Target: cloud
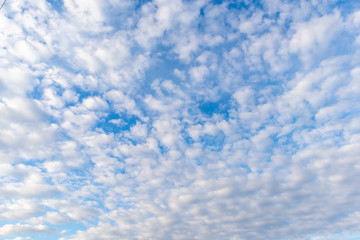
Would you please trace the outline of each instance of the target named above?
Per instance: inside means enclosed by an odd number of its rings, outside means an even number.
[[[78,26],[89,32],[93,32],[95,33],[105,31],[111,29],[105,29],[103,25],[105,22],[104,8],[109,7],[107,2],[99,3],[96,1],[71,0],[70,0],[64,0],[64,7],[67,11],[68,16],[70,17],[72,22],[77,22]]]
[[[359,79],[360,67],[358,59],[359,11],[357,3],[333,1],[243,1],[167,1],[159,0],[134,2],[106,0],[101,2],[80,0],[52,1],[7,1],[0,17],[0,203],[1,235],[3,239],[78,239],[296,239],[349,239],[359,236],[359,166],[358,162],[360,138]]]
[[[37,214],[43,210],[37,202],[30,200],[19,200],[14,203],[9,202],[5,204],[1,205],[1,219],[13,220],[18,219],[27,219]]]
[[[26,197],[24,198],[28,197],[53,196],[60,191],[59,190],[58,188],[49,184],[45,182],[40,174],[32,173],[23,180],[25,181],[21,182],[7,183],[6,185],[1,187],[2,195],[3,196]]]
[[[289,50],[292,52],[300,52],[300,58],[306,63],[311,64],[311,60],[316,53],[320,51],[321,52],[328,48],[331,43],[333,38],[342,30],[343,26],[343,21],[338,13],[335,12],[334,14],[312,19],[308,22],[296,25],[296,31],[291,39],[289,43]]]
[[[0,228],[0,235],[18,234],[35,233],[41,232],[46,233],[53,232],[54,230],[44,225],[33,225],[23,224],[25,225],[17,224],[6,224]]]
[[[209,72],[207,67],[203,65],[200,65],[200,66],[192,68],[190,71],[190,75],[195,82],[203,82],[205,76],[208,75]]]

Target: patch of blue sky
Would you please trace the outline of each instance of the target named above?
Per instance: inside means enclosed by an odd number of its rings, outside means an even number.
[[[61,234],[60,233],[56,233],[56,231],[52,231],[54,232],[42,233],[37,233],[25,234],[27,233],[19,234],[14,234],[6,235],[7,239],[18,239],[19,237],[23,237],[24,239],[39,240],[58,240],[61,236]]]
[[[360,238],[360,234],[355,232],[353,233],[348,232],[346,233],[341,233],[329,235],[325,234],[323,235],[319,235],[313,236],[308,239],[313,240],[359,240]]]
[[[169,147],[166,146],[159,143],[157,146],[160,151],[160,153],[162,156],[166,154],[169,150]],[[155,157],[157,157],[156,155]]]
[[[223,3],[223,2],[227,3],[229,9],[243,10],[247,11],[252,9],[249,8],[258,8],[263,9],[263,5],[262,5],[261,1],[257,0],[253,1],[244,1],[232,0],[228,1],[222,0],[213,0],[216,2]]]
[[[358,48],[353,44],[356,38],[357,37],[347,31],[343,31],[338,34],[337,35],[336,39],[330,43],[330,47],[327,50],[325,56],[326,58],[333,57],[350,55]],[[343,68],[344,71],[349,69],[352,65],[353,64],[345,64],[344,63]]]
[[[48,61],[52,66],[56,66],[57,69],[64,69],[64,71],[68,71],[75,75],[78,74],[82,73],[81,70],[76,69],[76,65],[75,67],[73,63],[70,62],[72,61],[63,57],[65,56],[57,55],[53,55]]]
[[[271,79],[274,82],[279,82],[279,80],[286,82],[295,77],[298,72],[302,70],[304,66],[300,58],[296,55],[292,54],[292,56],[290,53],[289,58],[287,64],[288,64],[286,69],[283,71],[279,73],[272,74],[270,75],[271,71],[268,64],[265,65],[267,72],[268,75],[272,76]]]
[[[153,2],[150,0],[135,0],[134,3],[135,1],[135,5],[137,10],[141,9],[141,7],[145,4]]]
[[[118,199],[117,199],[116,203],[115,203],[118,208],[121,209],[128,210],[136,208],[134,207],[135,203],[134,203],[130,201],[124,201],[121,197]],[[111,220],[108,222],[110,222],[116,226],[117,223],[116,220]],[[104,208],[104,210],[106,210],[109,208]]]
[[[54,9],[58,12],[62,12],[64,10],[63,1],[64,0],[47,0],[48,4],[49,2],[50,4],[53,8]]]
[[[69,223],[58,225],[59,224],[53,225],[48,225],[51,227],[57,230],[59,233],[55,235],[54,233],[53,236],[58,238],[53,238],[57,240],[61,237],[70,236],[76,234],[76,232],[86,230],[88,226],[84,225],[83,223],[77,222],[76,221],[74,222]],[[47,236],[50,237],[52,236],[50,235]],[[43,239],[46,240],[46,238]],[[50,239],[52,238],[48,238]],[[64,233],[61,233],[62,232]]]
[[[216,101],[203,101],[205,100],[199,101],[198,107],[202,113],[203,113],[209,117],[211,117],[215,114],[221,115],[224,119],[228,119],[229,115],[229,111],[231,108],[230,101],[230,97],[229,95],[225,93],[226,94],[220,94],[221,98]]]
[[[351,236],[343,236],[337,240],[359,240],[360,238],[360,234],[355,234]]]
[[[346,16],[349,14],[353,13],[354,9],[359,9],[360,7],[360,2],[357,0],[338,0],[336,1],[331,1],[329,2],[330,6],[330,9],[335,9],[335,11],[340,10],[341,15]]]
[[[296,153],[300,147],[294,138],[294,132],[298,131],[295,129],[288,133],[280,136],[277,135],[277,136],[272,137],[274,143],[274,147],[280,147],[283,152],[292,153]]]
[[[130,130],[130,128],[136,124],[140,120],[137,116],[131,115],[124,113],[118,113],[111,111],[106,117],[102,119],[96,124],[95,128],[101,129],[106,133],[112,133],[116,134],[124,132]]]
[[[252,171],[250,167],[246,164],[240,164],[240,168],[241,168],[245,169],[248,174],[252,173]],[[258,172],[259,174],[263,172],[263,170],[258,170]]]
[[[40,85],[36,85],[32,90],[32,91],[26,93],[26,97],[35,99],[39,99],[38,100],[42,98],[43,94],[43,87]],[[37,79],[40,83],[43,80],[44,76],[39,76],[38,75]]]
[[[88,184],[88,177],[91,176],[91,171],[95,163],[89,160],[80,168],[74,169],[69,169],[67,172],[67,179],[65,180],[58,180],[58,182],[67,185],[67,186],[71,191],[76,189],[81,186]]]
[[[106,15],[106,20],[104,26],[109,27],[110,27],[110,30],[103,34],[110,34],[122,32],[132,29],[136,27],[136,23],[139,19],[140,18],[139,9],[142,5],[137,5],[133,2],[132,1],[128,1],[126,2],[120,3],[121,7],[112,7],[104,9],[103,10],[105,17]],[[95,37],[99,37],[96,34]]]
[[[183,138],[186,144],[192,145],[193,144],[196,142],[193,138],[186,133],[184,131]]]
[[[62,238],[69,238],[74,235],[79,231],[85,230],[87,228],[81,228],[75,224],[68,224],[70,225],[63,228],[56,228],[61,231],[58,233],[48,234],[48,238],[42,238],[44,239],[39,238],[40,239],[38,240],[58,240]],[[38,239],[36,235],[36,238],[33,239],[36,240]]]
[[[209,149],[212,151],[218,152],[222,150],[225,140],[225,136],[223,132],[221,131],[214,135],[204,134],[204,135],[200,137],[200,140],[203,145],[204,148]]]
[[[181,79],[173,73],[177,69],[181,71],[186,70],[186,65],[175,58],[175,54],[171,52],[171,48],[165,45],[161,45],[156,49],[151,63],[151,67],[145,70],[144,75],[145,82],[143,87],[142,85],[144,91],[151,90],[151,85],[156,79],[163,80],[171,80],[177,83],[181,83]]]

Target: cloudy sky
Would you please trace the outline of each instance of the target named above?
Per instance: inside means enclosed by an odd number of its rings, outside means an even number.
[[[223,0],[7,0],[0,12],[0,240],[149,240],[193,239],[224,240],[360,240],[360,49],[360,0]]]

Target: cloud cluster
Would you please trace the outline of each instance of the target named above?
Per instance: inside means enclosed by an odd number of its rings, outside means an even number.
[[[350,239],[360,235],[360,191],[357,185],[360,180],[360,57],[360,5],[355,1],[241,1],[183,1],[45,0],[31,1],[7,1],[0,16],[0,238],[16,240],[33,239],[85,240],[148,239]]]

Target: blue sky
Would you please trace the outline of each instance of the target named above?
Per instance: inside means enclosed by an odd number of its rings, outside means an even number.
[[[344,1],[330,0],[289,1],[285,0],[236,1],[182,0],[127,1],[121,0],[6,1],[0,15],[0,240],[43,240],[191,239],[284,240],[360,240],[360,158],[360,2],[355,0]]]

